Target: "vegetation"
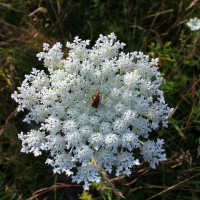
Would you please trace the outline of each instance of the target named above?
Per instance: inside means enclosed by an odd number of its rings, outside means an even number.
[[[115,185],[115,189],[121,192],[126,200],[147,200],[154,199],[169,200],[173,199],[182,200],[198,200],[200,195],[200,61],[200,31],[191,32],[185,24],[190,18],[199,17],[200,2],[195,0],[166,1],[142,0],[138,1],[124,0],[88,0],[67,1],[63,0],[1,0],[0,5],[0,114],[0,200],[23,200],[27,199],[70,200],[88,200],[93,199],[98,200],[113,200],[117,198],[110,185]],[[89,39],[93,42],[97,39],[99,34],[108,34],[114,31],[119,40],[125,42],[127,51],[142,51],[151,56],[160,58],[160,70],[165,80],[163,87],[166,99],[170,107],[174,107],[174,113],[169,119],[169,127],[160,129],[151,134],[165,138],[168,160],[162,164],[154,171],[145,163],[133,169],[133,174],[129,177],[109,178],[110,184],[106,181],[101,181],[99,185],[94,184],[88,192],[83,191],[80,185],[71,184],[71,180],[63,175],[54,175],[51,168],[44,164],[45,155],[36,158],[32,155],[20,153],[21,145],[17,135],[21,130],[25,132],[31,128],[23,122],[23,113],[19,113],[15,110],[17,106],[10,96],[22,82],[25,74],[29,73],[33,67],[43,69],[42,62],[38,62],[35,54],[41,51],[43,42],[54,44],[57,40],[64,44],[78,35],[83,39]]]

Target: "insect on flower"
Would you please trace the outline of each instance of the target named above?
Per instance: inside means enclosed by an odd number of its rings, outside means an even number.
[[[99,106],[100,100],[100,92],[97,90],[95,94],[92,98],[92,107],[98,108],[97,107]]]

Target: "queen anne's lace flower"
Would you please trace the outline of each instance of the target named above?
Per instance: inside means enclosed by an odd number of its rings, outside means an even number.
[[[22,133],[18,135],[22,142],[22,152],[33,152],[35,156],[40,155],[42,151],[46,151],[50,152],[50,156],[46,162],[53,167],[55,173],[65,173],[73,178],[71,180],[78,183],[85,182],[84,188],[88,189],[91,182],[100,182],[100,177],[97,166],[91,161],[95,158],[96,162],[110,174],[114,169],[117,177],[121,172],[130,176],[132,167],[139,164],[140,157],[134,158],[140,154],[145,160],[149,162],[151,167],[155,168],[159,161],[166,160],[166,156],[162,148],[163,140],[151,141],[149,137],[150,132],[161,125],[167,128],[167,118],[173,110],[164,102],[163,93],[159,88],[163,80],[157,68],[158,59],[152,59],[140,52],[126,53],[120,52],[126,44],[116,41],[116,37],[113,33],[107,36],[100,35],[99,38],[91,49],[86,48],[90,41],[83,41],[76,36],[73,43],[66,42],[69,49],[68,58],[63,58],[63,54],[60,43],[55,44],[51,49],[46,42],[43,46],[43,52],[36,54],[39,60],[44,59],[44,64],[48,69],[48,73],[34,69],[30,75],[26,75],[25,79],[18,91],[12,94],[12,98],[19,104],[18,111],[28,110],[29,111],[24,120],[29,123],[35,121],[38,125],[38,129],[26,133]],[[98,90],[100,94],[100,102],[97,102],[97,108],[92,106],[92,98]]]
[[[186,24],[190,29],[192,31],[200,30],[200,19],[199,19],[195,17],[195,18],[190,19]]]

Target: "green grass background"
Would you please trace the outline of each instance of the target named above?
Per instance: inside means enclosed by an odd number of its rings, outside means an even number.
[[[72,41],[75,36],[85,39],[90,39],[92,44],[98,38],[99,34],[107,34],[114,32],[119,40],[126,43],[125,51],[142,51],[154,58],[160,57],[159,68],[165,80],[162,86],[169,106],[175,108],[173,115],[169,119],[169,125],[167,129],[161,128],[151,135],[164,138],[168,160],[164,162],[155,170],[150,169],[148,164],[144,163],[133,169],[131,177],[120,177],[116,179],[109,177],[116,189],[121,192],[126,200],[148,200],[152,199],[159,200],[200,200],[200,194],[200,62],[200,31],[191,32],[185,24],[191,18],[196,17],[200,18],[200,1],[196,0],[84,0],[1,0],[0,5],[0,200],[22,200],[29,199],[64,200],[108,200],[113,200],[117,198],[107,183],[103,180],[97,185],[93,184],[89,192],[83,192],[82,186],[71,184],[71,180],[64,175],[53,175],[51,167],[45,165],[45,155],[35,158],[32,154],[20,154],[21,144],[16,135],[21,131],[27,132],[31,127],[22,122],[24,114],[15,112],[17,105],[10,96],[22,82],[25,74],[29,74],[32,68],[43,69],[42,62],[38,62],[35,54],[41,51],[43,41],[52,44],[58,41],[64,44],[68,41]]]

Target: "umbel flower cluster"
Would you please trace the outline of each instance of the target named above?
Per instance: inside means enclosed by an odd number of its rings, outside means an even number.
[[[159,89],[163,79],[158,71],[158,59],[151,59],[141,52],[125,53],[121,50],[126,45],[117,41],[115,34],[112,33],[107,36],[100,35],[98,39],[92,48],[86,48],[89,44],[89,40],[82,40],[76,37],[72,43],[66,42],[69,49],[68,55],[65,59],[61,49],[63,45],[56,43],[51,49],[49,44],[43,43],[43,52],[36,54],[39,60],[44,60],[44,64],[47,68],[48,72],[33,69],[30,75],[26,75],[21,87],[12,94],[12,98],[19,104],[18,109],[20,111],[29,110],[24,120],[27,123],[35,122],[39,125],[37,129],[33,129],[26,133],[21,132],[18,136],[22,143],[22,152],[28,153],[32,152],[35,156],[39,156],[44,151],[49,152],[49,158],[47,158],[46,163],[52,166],[55,173],[66,173],[66,175],[71,176],[73,182],[80,183],[84,182],[84,189],[89,189],[90,182],[99,182],[101,178],[98,168],[93,161],[108,173],[114,172],[117,177],[121,173],[130,176],[132,167],[140,164],[142,158],[149,163],[152,168],[156,168],[160,161],[166,160],[166,155],[163,148],[163,139],[151,140],[149,138],[150,132],[161,126],[167,127],[167,118],[172,111],[165,102],[163,95],[163,91]]]
[[[197,17],[190,19],[186,24],[190,29],[191,31],[195,31],[200,30],[200,19],[199,19]]]

